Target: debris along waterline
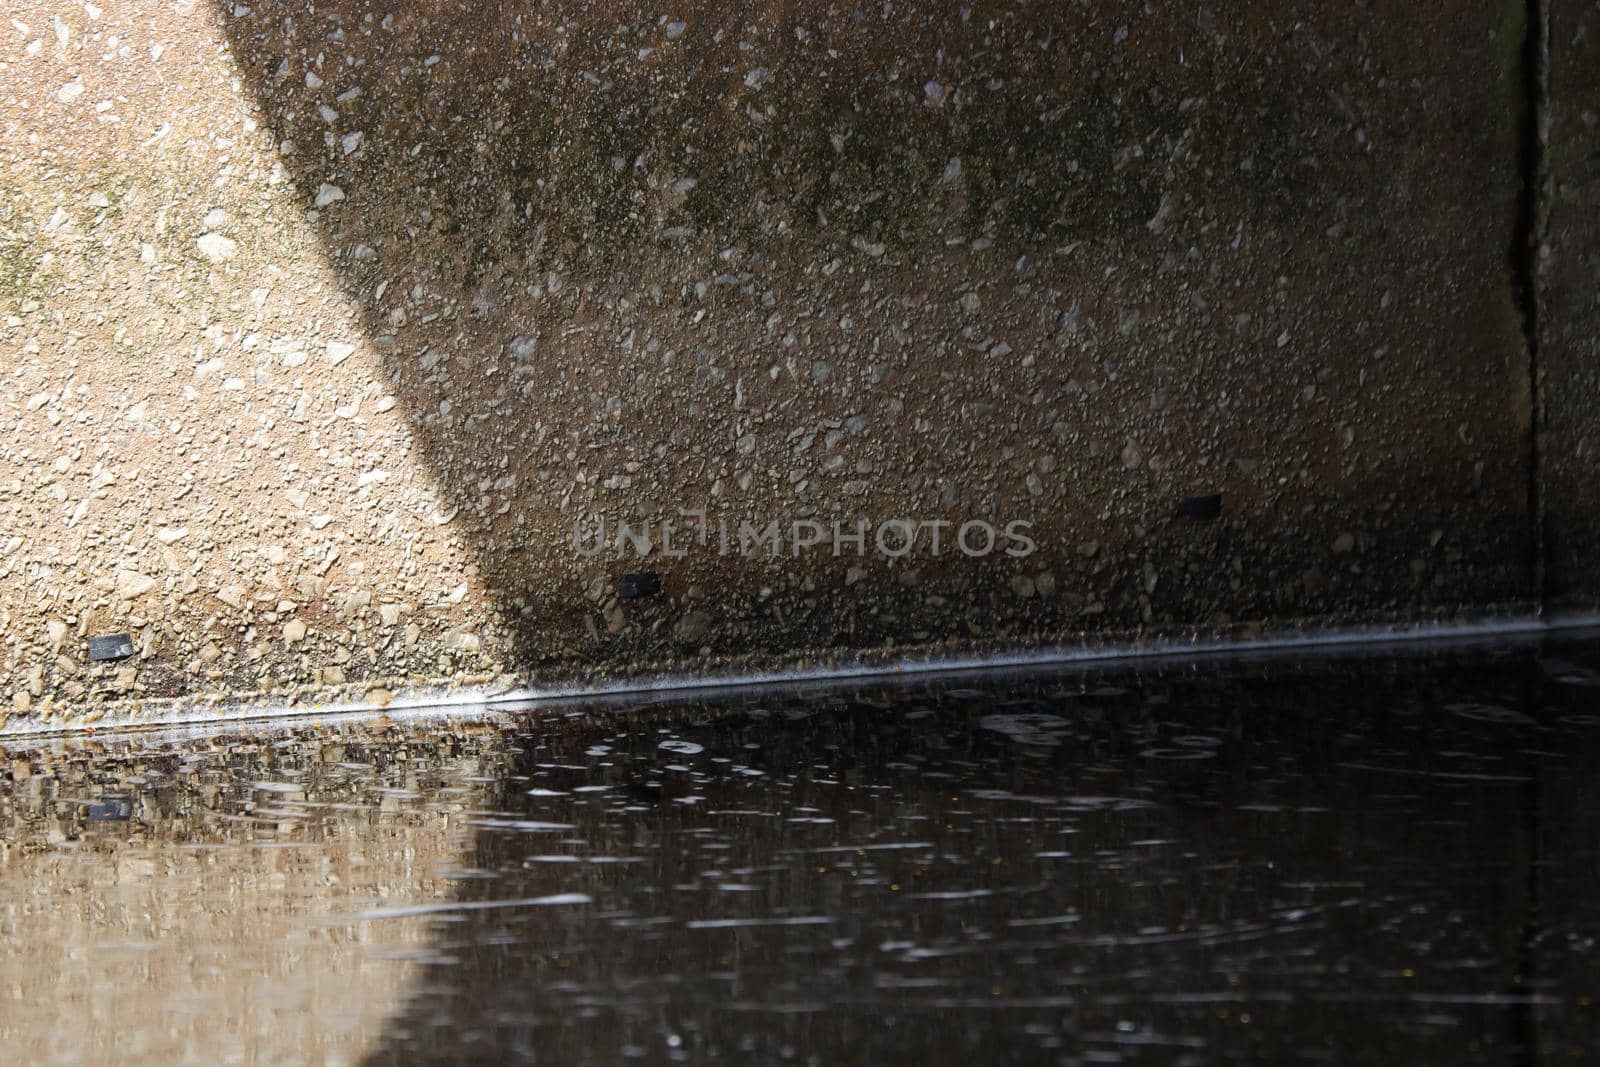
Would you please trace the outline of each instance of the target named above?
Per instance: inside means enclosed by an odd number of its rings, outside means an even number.
[[[917,675],[1086,663],[1336,650],[1342,646],[1363,647],[1394,643],[1463,643],[1488,638],[1535,636],[1559,630],[1600,628],[1600,613],[1553,616],[1522,614],[1463,621],[1375,624],[1300,630],[1282,629],[1246,637],[1156,637],[1099,643],[1085,641],[1053,643],[1032,648],[961,655],[919,655],[914,652],[883,660],[866,653],[823,666],[690,672],[681,670],[649,672],[604,681],[467,687],[421,686],[380,702],[362,700],[292,703],[266,698],[190,700],[108,707],[91,724],[16,718],[0,726],[0,739],[58,736],[258,721],[325,720],[332,717],[384,714],[395,717],[571,699],[793,684],[811,684],[880,676]]]

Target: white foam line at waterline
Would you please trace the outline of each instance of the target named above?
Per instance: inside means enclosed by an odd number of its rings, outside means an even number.
[[[0,739],[97,735],[168,728],[335,720],[383,714],[402,722],[422,722],[510,704],[532,705],[574,700],[663,693],[680,694],[752,687],[797,685],[965,672],[1140,661],[1232,657],[1300,651],[1319,652],[1386,645],[1457,644],[1501,638],[1529,638],[1565,630],[1600,628],[1600,613],[1551,617],[1525,615],[1473,621],[1365,626],[1189,641],[1172,638],[1124,642],[1057,644],[1005,653],[939,657],[908,656],[876,663],[865,659],[815,668],[699,674],[664,672],[604,682],[507,689],[416,690],[381,704],[358,701],[286,706],[278,703],[214,700],[195,705],[108,714],[92,724],[77,725],[14,719],[0,730]]]
[[[1600,613],[1549,620],[1531,615],[1470,622],[1403,624],[1306,631],[1248,638],[1187,641],[1176,639],[1054,645],[1008,653],[941,657],[910,656],[883,662],[845,662],[828,667],[697,675],[669,672],[604,683],[509,690],[462,691],[439,701],[416,695],[373,710],[392,714],[397,709],[440,710],[451,707],[543,702],[661,692],[673,693],[842,681],[856,679],[1160,659],[1179,660],[1301,650],[1323,651],[1379,645],[1435,642],[1444,645],[1507,637],[1529,637],[1569,629],[1600,628]]]
[[[696,920],[686,922],[685,927],[692,930],[735,929],[781,926],[807,926],[832,924],[835,920],[828,916],[801,916],[795,917],[735,918]]]

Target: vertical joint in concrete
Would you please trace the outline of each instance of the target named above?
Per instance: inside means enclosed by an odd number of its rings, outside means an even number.
[[[1521,314],[1530,393],[1529,470],[1530,568],[1533,592],[1541,613],[1547,599],[1546,558],[1547,546],[1544,453],[1546,425],[1544,388],[1540,356],[1542,269],[1549,211],[1548,98],[1550,85],[1548,0],[1526,0],[1524,15],[1524,39],[1520,57],[1518,109],[1520,190],[1516,225],[1511,252],[1513,278]]]

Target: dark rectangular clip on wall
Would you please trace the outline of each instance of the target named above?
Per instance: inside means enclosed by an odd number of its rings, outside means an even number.
[[[619,598],[624,599],[639,599],[656,595],[661,591],[660,575],[655,572],[635,572],[621,575],[619,582]]]
[[[1220,493],[1186,499],[1180,502],[1176,516],[1181,520],[1195,522],[1208,522],[1220,519],[1222,512],[1222,496]]]
[[[97,662],[123,659],[132,656],[135,650],[130,634],[115,634],[88,637],[88,658],[90,662]]]

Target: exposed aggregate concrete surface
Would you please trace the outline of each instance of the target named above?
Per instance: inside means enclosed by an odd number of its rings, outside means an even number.
[[[572,679],[849,662],[1138,634],[1228,632],[1362,619],[1429,619],[1525,608],[1535,600],[1529,494],[1533,392],[1515,275],[1527,27],[1518,4],[1375,5],[1358,19],[1340,5],[1143,3],[805,4],[710,2],[672,10],[635,3],[0,3],[0,691],[13,724],[89,725],[109,710],[212,699],[310,703]],[[1032,553],[954,551],[951,536],[967,522],[1024,523]],[[795,523],[868,530],[866,549],[794,548]],[[601,523],[654,531],[648,558],[574,538]],[[921,524],[912,553],[877,552],[871,531],[896,518]],[[664,552],[660,523],[704,511],[709,535]],[[87,636],[131,633],[135,656],[90,664]],[[782,531],[782,551],[736,550],[744,523]],[[1219,520],[1176,520],[1180,500],[1221,493]],[[620,575],[657,572],[657,595],[621,600]]]

